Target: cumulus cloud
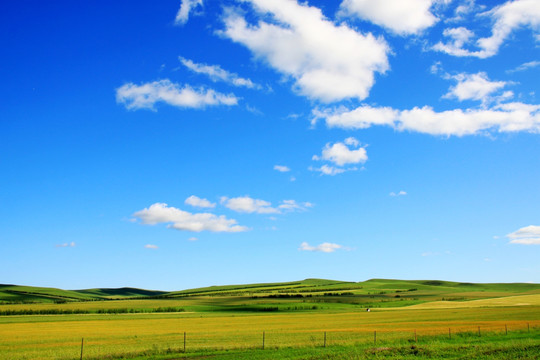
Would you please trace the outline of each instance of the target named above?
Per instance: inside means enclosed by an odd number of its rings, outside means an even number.
[[[446,43],[440,42],[434,45],[433,48],[434,50],[446,53],[450,55],[457,56],[468,56],[469,52],[462,47],[467,44],[471,41],[471,39],[475,36],[473,32],[463,27],[456,28],[448,28],[443,31],[443,36],[444,36],[450,39],[450,41]]]
[[[325,242],[316,246],[312,246],[307,242],[302,242],[299,248],[300,251],[322,252],[327,253],[336,252],[334,251],[341,249],[345,249],[343,246],[338,244]]]
[[[458,82],[455,86],[451,87],[448,93],[443,97],[448,98],[456,98],[460,101],[467,100],[475,100],[486,101],[489,95],[503,88],[507,83],[503,81],[490,81],[486,73],[484,72],[480,72],[475,74],[468,74],[462,73],[452,77],[454,79]]]
[[[340,108],[322,110],[318,109],[313,111],[314,118],[313,123],[320,119],[324,119],[328,127],[336,127],[348,129],[363,129],[375,125],[383,125],[391,127],[399,131],[410,131],[435,135],[458,136],[471,135],[489,131],[508,132],[516,132],[523,131],[540,132],[540,106],[514,102],[512,103],[499,104],[489,109],[458,109],[439,112],[428,106],[414,108],[410,110],[398,110],[387,107],[373,107],[364,105],[352,110]]]
[[[218,81],[222,81],[238,87],[257,88],[261,88],[261,86],[252,82],[250,79],[246,79],[238,76],[237,74],[229,72],[223,69],[218,65],[212,65],[202,64],[196,63],[191,60],[181,57],[179,57],[180,62],[187,68],[192,71],[199,74],[203,74],[209,77],[214,82]]]
[[[406,1],[400,0],[344,0],[340,7],[340,15],[355,16],[381,26],[397,34],[402,35],[416,34],[427,28],[435,24],[439,20],[429,11],[435,0],[410,0]]]
[[[511,241],[509,242],[515,244],[530,245],[540,245],[540,226],[531,225],[518,229],[518,230],[505,236]]]
[[[163,223],[167,223],[169,228],[186,231],[199,232],[203,231],[220,232],[239,232],[248,231],[247,227],[238,225],[236,220],[232,219],[228,219],[224,216],[219,216],[209,213],[190,213],[177,208],[171,207],[164,203],[155,203],[149,207],[134,213],[132,217],[139,218],[142,224],[153,225]]]
[[[274,168],[274,170],[281,172],[289,172],[290,170],[290,168],[286,166],[280,165],[275,165]]]
[[[176,15],[175,22],[176,25],[184,25],[188,20],[190,15],[196,8],[204,6],[203,5],[203,0],[182,0],[180,8]]]
[[[138,85],[131,83],[124,84],[116,90],[116,101],[122,104],[128,109],[132,110],[145,109],[155,110],[154,104],[161,102],[181,108],[202,108],[206,106],[226,105],[228,106],[237,105],[239,99],[232,94],[223,94],[210,89],[200,88],[196,89],[186,85],[182,86],[166,79]]]
[[[144,246],[144,248],[149,249],[156,249],[160,248],[156,245],[150,244],[148,244]]]
[[[203,208],[214,208],[217,204],[213,203],[206,199],[200,198],[194,195],[192,195],[185,200],[185,204],[191,205],[191,206]]]
[[[496,7],[487,13],[491,17],[494,22],[490,37],[482,38],[478,39],[475,44],[480,50],[471,51],[463,48],[466,42],[454,42],[444,44],[440,42],[434,46],[434,50],[441,51],[456,56],[471,56],[481,58],[487,58],[497,54],[500,47],[513,31],[521,27],[527,27],[532,29],[536,34],[537,39],[539,38],[540,26],[540,7],[537,0],[517,0],[515,1],[509,1],[501,5]],[[452,35],[447,33],[446,35]]]
[[[71,242],[69,243],[58,244],[54,246],[56,247],[59,248],[71,247],[75,247],[76,246],[75,242]]]
[[[406,192],[402,190],[397,193],[393,192],[390,193],[389,196],[394,197],[399,196],[403,196],[407,195],[407,192]]]
[[[347,164],[352,164],[365,163],[368,159],[365,147],[360,147],[359,141],[353,137],[349,137],[342,142],[337,142],[333,144],[327,143],[323,149],[321,156],[315,155],[311,158],[314,160],[322,160],[329,161],[339,166],[343,166]]]
[[[324,17],[320,9],[288,0],[248,0],[259,19],[256,24],[248,24],[245,14],[229,8],[225,13],[224,19],[225,28],[220,33],[224,36],[249,48],[256,57],[264,61],[277,71],[294,79],[294,88],[300,94],[326,103],[350,98],[365,99],[374,83],[374,72],[384,73],[388,68],[387,54],[390,50],[384,39],[375,37],[371,34],[361,34],[343,24],[338,26]]]

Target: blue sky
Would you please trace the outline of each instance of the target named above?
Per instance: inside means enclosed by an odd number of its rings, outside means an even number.
[[[494,1],[466,0],[352,0],[334,1],[256,0],[234,1],[184,0],[180,1],[51,2],[21,1],[6,3],[1,15],[0,162],[0,240],[2,248],[0,282],[71,289],[127,286],[171,290],[210,285],[296,280],[311,277],[358,281],[371,278],[434,279],[485,282],[540,282],[540,94],[540,4],[535,0]]]

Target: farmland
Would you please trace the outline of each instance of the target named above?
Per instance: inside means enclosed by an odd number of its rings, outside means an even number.
[[[0,316],[0,352],[2,359],[79,359],[82,339],[85,359],[110,358],[171,358],[211,356],[219,358],[307,358],[345,358],[372,357],[404,358],[413,345],[427,354],[459,353],[463,351],[497,350],[503,358],[522,358],[522,354],[540,355],[540,286],[535,284],[470,284],[436,281],[371,280],[358,283],[312,279],[299,282],[210,287],[168,293],[134,289],[103,289],[68,291],[55,289],[5,286],[0,287],[0,313],[13,315]],[[59,315],[43,315],[48,311],[63,313]],[[186,337],[186,353],[184,353],[184,332]]]

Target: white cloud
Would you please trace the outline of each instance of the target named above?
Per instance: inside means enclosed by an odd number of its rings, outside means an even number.
[[[399,196],[403,196],[407,195],[407,192],[406,192],[402,190],[397,193],[393,192],[392,192],[388,195],[394,197]]]
[[[148,244],[144,246],[144,248],[151,249],[156,249],[160,248],[156,245],[150,244]]]
[[[540,66],[540,61],[529,61],[531,62],[527,62],[520,65],[514,69],[507,71],[510,72],[516,72],[523,71]]]
[[[467,100],[475,100],[486,101],[489,95],[504,87],[507,83],[503,81],[490,81],[486,73],[484,72],[480,72],[475,74],[468,74],[462,73],[452,77],[458,81],[457,85],[450,88],[449,92],[443,97],[448,98],[456,98],[460,101]]]
[[[217,204],[213,203],[206,199],[200,198],[194,195],[192,195],[185,200],[185,204],[191,205],[191,206],[203,208],[214,208]]]
[[[199,88],[195,89],[186,84],[182,87],[178,84],[172,83],[170,80],[166,79],[138,85],[131,83],[124,84],[116,90],[116,98],[117,102],[123,104],[129,110],[146,109],[155,110],[154,105],[158,102],[163,102],[176,107],[185,108],[201,108],[206,106],[225,105],[230,106],[238,104],[238,98],[232,94],[223,94],[210,89]]]
[[[261,86],[254,83],[249,79],[246,79],[238,76],[237,74],[229,72],[223,69],[217,65],[211,65],[195,63],[191,60],[181,57],[179,57],[180,62],[186,67],[190,70],[194,72],[199,74],[203,74],[207,76],[213,81],[222,81],[238,87],[257,88],[261,88]]]
[[[222,197],[220,202],[226,207],[234,211],[244,213],[252,213],[267,214],[277,213],[281,212],[277,209],[272,207],[270,202],[258,199],[254,199],[248,196],[241,197],[232,198]]]
[[[281,172],[289,172],[290,170],[290,168],[286,166],[280,165],[275,165],[274,168],[274,170]]]
[[[353,171],[358,169],[356,168],[349,168],[347,169],[334,167],[325,164],[320,167],[309,167],[308,170],[312,171],[321,172],[322,175],[326,175],[335,176],[335,175],[343,173],[347,171]]]
[[[134,217],[140,219],[142,224],[153,225],[161,223],[169,223],[168,227],[178,230],[197,232],[205,231],[220,232],[239,232],[248,231],[247,227],[238,225],[236,220],[232,219],[228,219],[224,216],[219,216],[209,213],[197,213],[193,214],[167,205],[163,203],[156,203],[148,207],[133,214]]]
[[[368,128],[372,125],[388,125],[393,122],[399,112],[389,107],[372,107],[367,105],[363,105],[353,110],[350,110],[344,107],[325,109],[314,109],[313,112],[314,117],[312,121],[312,126],[316,123],[318,119],[324,119],[329,127],[334,127],[360,129]]]
[[[300,203],[294,200],[284,200],[276,207],[272,207],[271,203],[267,201],[259,199],[255,199],[248,196],[234,198],[222,197],[221,202],[224,206],[234,211],[244,213],[273,214],[279,214],[284,212],[305,211],[315,205],[309,202],[302,202]]]
[[[538,34],[534,34],[539,39],[540,25],[540,7],[537,0],[517,0],[515,1],[509,1],[495,8],[488,12],[494,22],[490,37],[481,38],[476,41],[476,46],[480,49],[475,51],[466,50],[462,46],[466,43],[451,43],[447,44],[439,43],[433,49],[440,51],[456,56],[471,56],[481,58],[491,57],[497,53],[500,47],[513,31],[521,27],[529,27]]]
[[[184,25],[188,20],[191,12],[198,7],[202,7],[203,5],[203,0],[182,0],[180,8],[176,15],[175,22],[176,25]]]
[[[75,242],[69,242],[71,243],[65,243],[56,245],[54,246],[58,248],[69,247],[74,247],[76,246]]]
[[[433,48],[434,50],[442,52],[455,56],[466,56],[470,53],[462,47],[469,42],[475,36],[473,32],[463,27],[459,27],[457,28],[448,28],[443,31],[443,36],[450,38],[452,42],[444,43],[440,42],[434,45]]]
[[[417,34],[423,30],[430,27],[439,20],[429,11],[435,0],[410,0],[406,1],[400,0],[344,0],[340,7],[340,13],[346,15],[358,17],[384,27],[397,34],[404,35]]]
[[[374,72],[384,73],[388,68],[387,54],[390,50],[383,38],[376,38],[371,34],[360,34],[344,24],[337,26],[324,17],[320,9],[288,0],[248,0],[260,19],[265,17],[269,22],[261,20],[255,25],[249,24],[243,14],[228,8],[224,17],[225,28],[220,34],[249,48],[257,58],[262,59],[279,72],[291,77],[295,82],[294,88],[299,94],[325,102],[337,101],[350,98],[365,99],[374,83]]]
[[[339,166],[343,166],[347,164],[352,164],[365,163],[368,159],[365,147],[360,147],[358,140],[352,137],[348,137],[344,142],[337,142],[333,144],[327,143],[323,149],[321,156],[314,155],[312,159],[315,160],[323,160],[332,162]]]
[[[277,208],[284,211],[292,212],[290,211],[304,211],[314,206],[312,203],[308,202],[298,203],[294,200],[283,200],[281,204]]]
[[[308,243],[306,242],[302,242],[299,249],[301,251],[321,252],[330,253],[340,249],[345,249],[343,246],[338,244],[325,242],[316,246],[312,246]]]
[[[198,238],[196,237],[192,237],[188,238],[188,241],[198,241]]]
[[[516,132],[521,131],[540,132],[540,105],[532,105],[516,102],[512,103],[499,104],[489,109],[459,109],[437,112],[428,106],[414,108],[410,110],[397,110],[387,107],[372,107],[364,105],[352,110],[347,110],[343,108],[320,110],[314,110],[314,122],[321,118],[325,120],[328,127],[336,127],[348,129],[360,129],[367,128],[373,125],[384,125],[389,126],[399,131],[410,131],[435,135],[459,136],[470,135],[491,131],[506,132]]]
[[[511,240],[510,243],[516,244],[531,245],[540,245],[540,226],[530,225],[519,229],[516,231],[505,236]]]

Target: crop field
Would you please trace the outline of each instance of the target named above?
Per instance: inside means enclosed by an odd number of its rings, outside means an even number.
[[[318,358],[405,358],[409,356],[461,356],[469,350],[484,353],[494,351],[502,358],[538,358],[540,354],[540,294],[538,287],[532,284],[500,285],[465,285],[467,291],[460,285],[439,289],[442,285],[412,285],[406,282],[379,280],[376,287],[365,287],[366,283],[339,283],[332,285],[329,281],[315,284],[322,291],[314,291],[313,281],[252,286],[208,288],[196,291],[171,293],[165,297],[163,293],[113,300],[73,301],[53,303],[50,298],[33,290],[32,299],[44,297],[42,302],[5,302],[0,308],[5,313],[15,311],[14,315],[0,316],[0,359],[79,359],[83,350],[83,359],[153,358],[157,359],[196,358],[286,358],[295,359]],[[39,315],[34,313],[44,310],[80,311],[81,313],[53,315]],[[412,292],[422,292],[416,295],[421,300],[402,300]],[[128,309],[125,313],[104,312],[112,309]],[[163,312],[156,309],[169,309],[175,312]],[[366,312],[366,304],[372,307],[370,312]],[[30,315],[20,315],[16,312],[26,312]],[[476,358],[476,353],[464,358]]]

